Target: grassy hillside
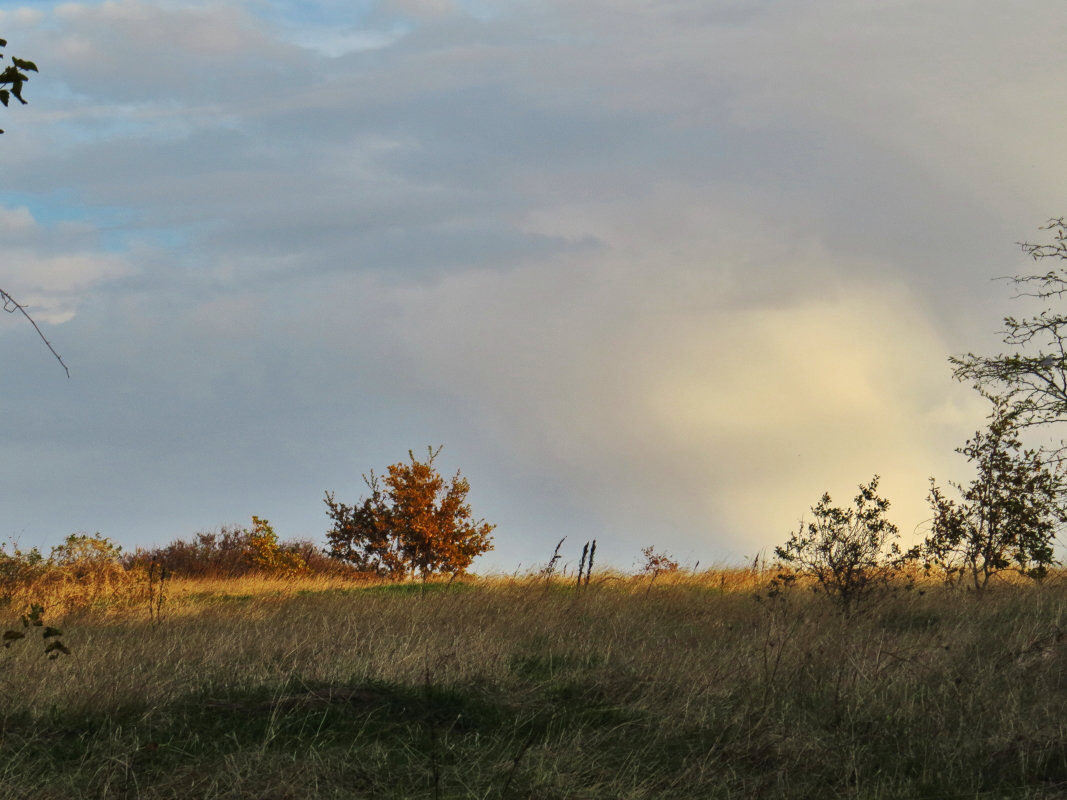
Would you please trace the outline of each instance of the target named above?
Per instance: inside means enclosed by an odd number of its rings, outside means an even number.
[[[340,581],[183,581],[172,586],[159,625],[139,606],[78,612],[63,621],[70,655],[50,662],[31,638],[0,652],[0,796],[7,798],[454,798],[1053,797],[1067,793],[1067,586],[1005,587],[982,598],[938,588],[895,593],[848,620],[822,598],[802,589],[756,601],[753,575],[742,571],[669,576],[646,594],[647,580],[616,576],[576,593],[571,584],[501,579],[450,585],[361,585]]]

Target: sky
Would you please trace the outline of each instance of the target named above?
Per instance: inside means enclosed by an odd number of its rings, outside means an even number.
[[[350,504],[366,494],[361,475],[443,444],[436,466],[468,477],[474,514],[495,524],[495,550],[475,562],[475,571],[521,571],[545,563],[562,536],[568,562],[594,537],[602,561],[628,569],[649,544],[689,564],[741,563],[785,541],[826,490],[842,506],[876,473],[906,542],[923,534],[929,479],[967,481],[968,463],[953,450],[984,425],[986,402],[951,377],[950,354],[998,352],[1001,317],[1022,309],[1000,277],[1030,268],[1017,242],[1040,240],[1045,220],[1065,214],[1067,107],[1062,102],[1067,11],[1057,0],[878,0],[107,0],[103,2],[0,2],[5,54],[37,62],[23,105],[0,111],[0,286],[26,305],[71,370],[70,379],[17,314],[0,319],[4,459],[0,459],[0,537],[47,549],[72,532],[100,532],[132,550],[266,517],[282,538],[325,539],[325,490]]]

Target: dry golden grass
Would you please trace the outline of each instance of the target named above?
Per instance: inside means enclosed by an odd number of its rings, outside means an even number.
[[[0,654],[0,797],[465,798],[1056,797],[1067,789],[1067,589],[1061,575],[1041,586],[1002,586],[982,599],[934,584],[888,593],[850,618],[803,586],[776,598],[753,599],[772,575],[771,571],[715,569],[659,575],[650,593],[648,576],[601,574],[579,592],[571,580],[500,576],[454,583],[388,585],[302,578],[293,580],[173,581],[158,625],[147,614],[147,593],[72,611],[63,623],[71,656],[49,663],[28,641]]]
[[[18,586],[11,594],[9,608],[16,610],[28,609],[33,603],[42,605],[48,619],[57,622],[89,613],[93,618],[132,619],[147,612],[149,602],[159,590],[158,577],[151,583],[146,567],[139,566],[126,570],[113,562],[84,568],[56,567],[43,570],[39,576]],[[288,576],[266,573],[251,573],[234,577],[194,577],[168,576],[163,585],[165,597],[161,612],[169,617],[200,613],[203,607],[224,598],[278,600],[304,593],[317,593],[393,585],[383,579],[355,579],[341,575],[305,574]],[[775,572],[767,568],[738,569],[725,567],[692,572],[682,570],[658,574],[653,589],[675,586],[723,593],[752,593],[762,590]],[[467,576],[457,580],[462,586],[511,587],[534,590],[549,587],[563,591],[574,586],[574,578],[556,576],[547,581],[536,575],[495,575],[484,577]],[[609,587],[616,591],[642,593],[647,591],[651,577],[609,570],[599,572],[592,580],[592,587]],[[426,584],[432,587],[454,583],[448,578],[436,578]],[[421,582],[411,582],[412,590],[420,590]]]

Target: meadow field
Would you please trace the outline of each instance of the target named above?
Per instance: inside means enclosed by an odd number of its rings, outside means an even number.
[[[46,624],[59,626],[70,654],[49,660],[35,629],[0,654],[0,794],[4,800],[59,798],[538,798],[1036,798],[1067,796],[1067,582],[1057,574],[1041,584],[1003,585],[980,596],[938,585],[886,591],[847,617],[829,600],[800,586],[768,597],[766,571],[738,569],[664,575],[650,589],[648,576],[602,575],[579,589],[572,579],[510,576],[439,583],[380,583],[335,577],[172,579],[163,595],[131,592],[123,603],[99,595],[87,606],[46,609]],[[15,602],[0,610],[0,625],[20,628]]]

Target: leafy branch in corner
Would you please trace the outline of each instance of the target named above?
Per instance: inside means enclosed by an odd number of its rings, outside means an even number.
[[[0,103],[7,108],[13,95],[22,105],[28,104],[22,94],[24,85],[29,79],[28,72],[39,72],[34,62],[12,56],[11,63],[0,72]],[[0,298],[3,302],[3,309],[9,313],[20,312],[29,321],[48,348],[63,367],[68,377],[70,377],[69,369],[59,354],[45,337],[37,324],[22,305],[17,302],[9,293],[0,288]],[[7,41],[0,38],[0,49],[7,46]],[[4,57],[0,52],[0,60]],[[0,135],[4,132],[0,128]]]
[[[28,72],[37,72],[38,68],[33,62],[18,58],[12,56],[11,61],[0,73],[0,103],[7,108],[13,95],[22,105],[28,104],[22,95],[24,85],[29,79]],[[0,38],[0,48],[6,47],[7,41]],[[0,54],[1,60],[4,54]]]

